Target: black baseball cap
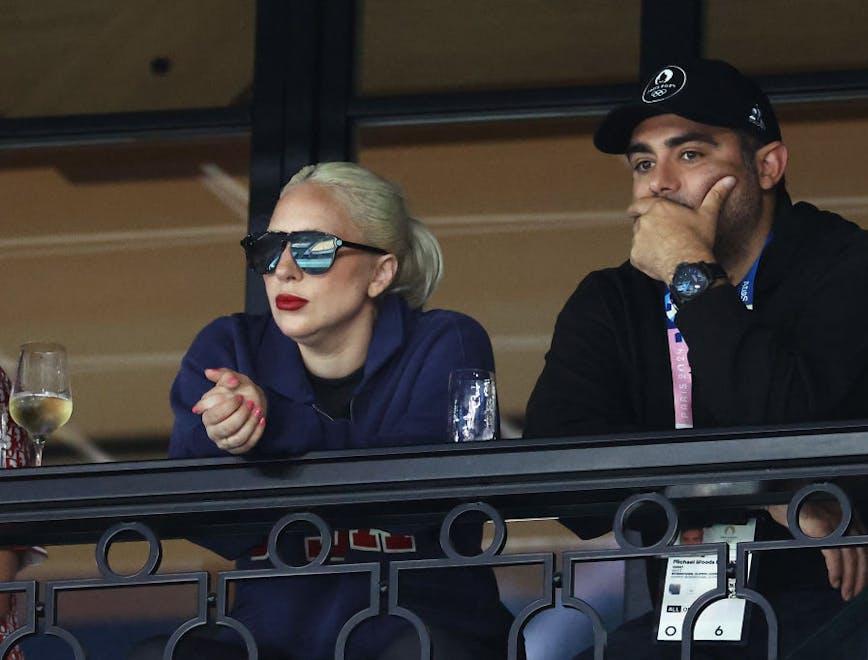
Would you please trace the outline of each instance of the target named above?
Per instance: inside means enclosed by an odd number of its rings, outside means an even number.
[[[674,114],[690,120],[709,125],[743,130],[759,139],[763,145],[781,138],[780,128],[769,100],[756,83],[725,61],[699,59],[661,67],[648,80],[642,91],[639,101],[614,109],[609,113],[595,132],[594,145],[604,153],[621,154],[626,152],[634,129],[639,123],[651,117],[666,114]]]

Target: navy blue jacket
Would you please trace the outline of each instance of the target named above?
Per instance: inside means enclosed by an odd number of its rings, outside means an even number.
[[[204,369],[226,367],[244,373],[262,388],[268,400],[266,431],[248,456],[296,456],[309,451],[438,443],[447,440],[448,381],[451,370],[466,368],[494,369],[491,345],[485,330],[474,320],[456,312],[410,310],[402,298],[391,294],[381,299],[362,378],[351,401],[351,420],[334,420],[317,409],[297,344],[282,334],[270,315],[258,316],[239,314],[217,319],[200,332],[184,358],[170,395],[175,421],[170,443],[170,458],[228,456],[207,437],[201,418],[190,409],[213,384],[204,377]],[[239,583],[232,615],[246,626],[269,657],[317,659],[333,657],[334,642],[341,627],[351,615],[369,605],[366,579],[351,576],[295,577],[276,580],[253,580]],[[484,639],[504,641],[509,622],[500,603],[492,571],[483,569],[447,569],[426,575],[413,572],[400,584],[401,604],[419,614],[427,624],[441,626]],[[361,529],[340,530],[331,561],[364,562],[441,556],[437,529],[430,527],[397,531]],[[400,622],[390,617],[359,638],[359,643],[375,650],[397,632]],[[269,568],[268,560],[251,560],[248,543],[240,558],[238,549],[216,548],[220,553],[239,560],[239,568]],[[481,528],[468,525],[467,533],[455,540],[459,546],[480,548]],[[294,553],[318,554],[315,540],[307,539],[293,547]]]
[[[175,419],[169,450],[171,458],[227,456],[207,436],[199,415],[190,412],[192,407],[213,384],[204,377],[204,368],[226,367],[244,373],[265,391],[268,401],[266,430],[251,456],[293,456],[316,450],[347,449],[444,442],[447,434],[448,380],[451,370],[465,368],[495,369],[490,342],[485,330],[471,318],[455,312],[410,310],[400,297],[389,294],[381,302],[362,377],[351,402],[351,420],[332,420],[315,408],[314,393],[307,378],[297,344],[283,335],[270,315],[257,316],[241,314],[218,318],[199,333],[183,360],[172,390],[171,401]]]

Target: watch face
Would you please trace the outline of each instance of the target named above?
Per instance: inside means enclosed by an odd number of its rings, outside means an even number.
[[[704,271],[698,264],[680,264],[675,271],[671,287],[678,299],[684,300],[688,300],[705,290],[709,283],[707,274]]]

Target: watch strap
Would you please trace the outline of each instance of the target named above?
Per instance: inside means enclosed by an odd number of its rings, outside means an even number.
[[[698,297],[712,286],[715,281],[723,279],[727,281],[728,275],[721,265],[715,262],[683,262],[676,266],[676,274],[669,286],[672,300],[678,307]],[[688,268],[699,269],[705,277],[706,282],[705,286],[691,295],[683,297],[678,293],[677,288],[674,284],[674,280],[677,279],[679,269]]]
[[[721,265],[715,262],[698,262],[707,268],[710,276],[709,281],[713,282],[720,279],[728,279],[728,275]]]

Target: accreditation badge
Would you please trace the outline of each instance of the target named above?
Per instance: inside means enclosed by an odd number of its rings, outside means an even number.
[[[674,556],[668,558],[657,636],[658,641],[681,642],[685,615],[692,604],[703,594],[716,588],[718,570],[716,554]],[[727,598],[714,602],[704,610],[695,623],[693,640],[700,641],[740,642],[743,637],[746,607],[746,600],[735,597],[735,578],[730,576],[727,580]],[[716,524],[709,527],[681,530],[676,545],[694,545],[726,542],[728,546],[728,560],[731,566],[736,562],[736,543],[754,541],[756,520],[752,519],[745,524]],[[749,573],[752,557],[748,557]]]

